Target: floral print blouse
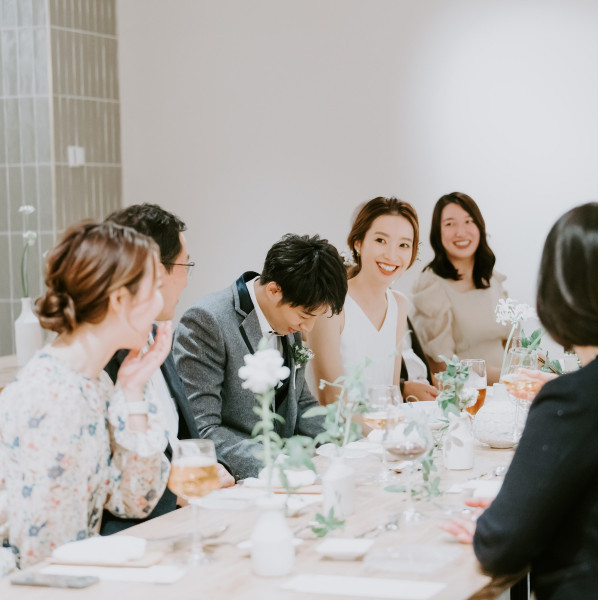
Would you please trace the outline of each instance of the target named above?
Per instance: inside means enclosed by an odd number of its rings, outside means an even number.
[[[114,386],[104,372],[97,381],[84,377],[42,349],[20,372],[17,377],[0,395],[0,540],[20,556],[20,566],[24,568],[49,556],[55,548],[67,542],[85,538],[99,531],[103,507],[118,516],[140,518],[149,514],[163,493],[169,473],[169,464],[163,452],[167,443],[166,430],[155,403],[149,398],[148,429],[146,433],[130,431],[126,425],[128,414],[124,397],[119,385]]]

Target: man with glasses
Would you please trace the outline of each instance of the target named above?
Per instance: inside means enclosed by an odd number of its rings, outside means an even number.
[[[181,293],[188,283],[188,278],[194,263],[190,261],[185,237],[183,233],[186,229],[186,224],[177,217],[158,206],[144,203],[139,205],[134,205],[112,213],[106,220],[131,228],[153,239],[159,247],[161,264],[159,266],[162,283],[160,290],[163,297],[163,308],[156,321],[172,320]],[[168,432],[169,442],[166,452],[167,458],[171,459],[171,445],[178,439],[199,438],[198,431],[194,417],[171,355],[170,353],[166,360],[149,382],[155,387],[157,397],[161,402],[162,411],[166,418],[165,426]],[[145,520],[119,518],[105,511],[102,522],[101,535],[108,535],[127,528]],[[177,506],[177,497],[167,489],[147,520],[174,510]],[[120,350],[104,368],[114,382],[120,366],[128,352]],[[224,467],[220,466],[221,486],[233,485],[234,480]]]

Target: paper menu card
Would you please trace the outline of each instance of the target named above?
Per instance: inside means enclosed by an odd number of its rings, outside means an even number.
[[[298,575],[285,583],[280,588],[296,592],[329,595],[400,600],[426,600],[437,594],[446,587],[445,583],[404,580],[385,578],[357,577],[324,575],[314,573]]]

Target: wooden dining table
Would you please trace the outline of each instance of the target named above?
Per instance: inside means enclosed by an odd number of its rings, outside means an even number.
[[[462,514],[465,498],[470,494],[468,486],[483,480],[499,480],[512,459],[513,451],[488,448],[476,442],[475,464],[471,470],[449,471],[442,466],[441,455],[436,461],[444,493],[430,501],[421,499],[414,504],[426,517],[418,523],[400,523],[396,531],[386,531],[382,526],[405,507],[406,493],[385,491],[382,484],[367,481],[381,468],[381,457],[373,453],[345,461],[355,469],[356,489],[355,511],[346,520],[343,530],[330,533],[329,537],[355,537],[379,525],[370,535],[375,540],[369,552],[395,547],[401,551],[411,550],[422,557],[428,553],[437,556],[439,566],[415,563],[414,567],[404,559],[397,560],[396,567],[370,560],[368,556],[355,560],[335,560],[321,557],[315,549],[323,540],[317,538],[308,525],[322,507],[310,504],[296,516],[286,518],[290,527],[303,542],[297,546],[293,573],[282,577],[261,577],[253,574],[251,560],[236,544],[249,538],[259,515],[257,507],[234,510],[219,508],[200,508],[201,530],[206,533],[218,532],[206,545],[214,562],[193,567],[177,582],[166,585],[125,581],[103,580],[85,589],[70,590],[10,585],[8,577],[0,581],[0,598],[19,600],[45,600],[77,598],[83,600],[149,600],[155,598],[173,598],[179,600],[239,599],[244,600],[306,600],[324,598],[358,600],[359,596],[308,594],[281,589],[282,585],[301,574],[375,578],[396,579],[400,590],[403,580],[443,583],[443,587],[431,600],[484,600],[496,598],[516,581],[515,577],[493,578],[481,571],[471,545],[459,543],[439,527],[441,523],[454,517],[472,518],[472,513]],[[140,536],[149,540],[189,534],[191,526],[191,507],[186,507],[126,530],[121,534]],[[163,552],[163,564],[175,564],[185,559],[185,550],[168,540],[148,542],[148,550]],[[319,472],[326,470],[329,460],[319,456],[314,460]],[[408,472],[397,475],[397,484],[407,483]],[[47,563],[41,563],[35,569],[42,569]],[[462,486],[462,491],[451,493]]]

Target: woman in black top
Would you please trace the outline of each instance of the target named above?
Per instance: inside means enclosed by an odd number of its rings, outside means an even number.
[[[597,203],[590,203],[576,208],[563,215],[553,227],[545,243],[538,282],[537,310],[541,323],[557,342],[577,353],[583,368],[546,383],[533,402],[522,437],[499,494],[478,520],[473,538],[474,552],[485,570],[495,575],[517,573],[529,567],[531,573],[531,584],[538,600],[598,598],[597,545],[598,448],[597,443],[598,403],[597,319]],[[455,523],[446,528],[465,542],[470,537],[468,529]]]

